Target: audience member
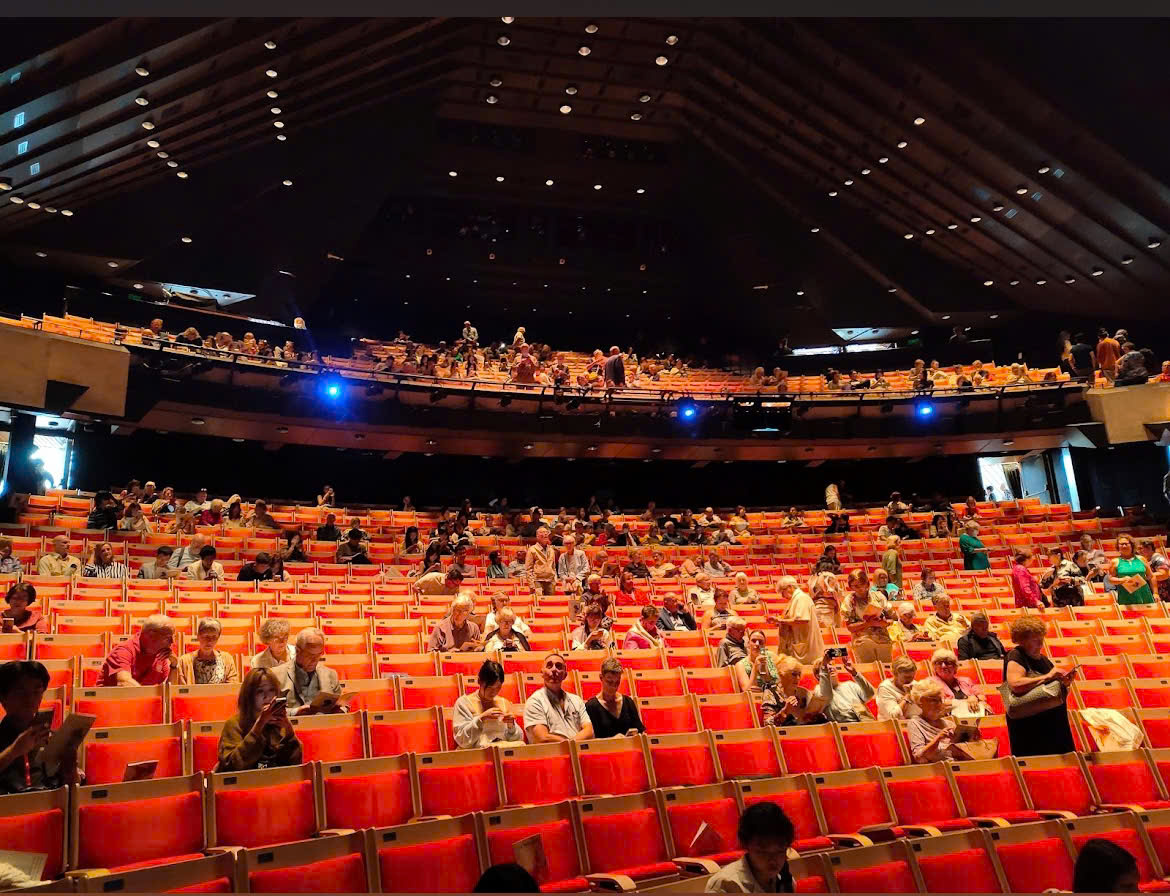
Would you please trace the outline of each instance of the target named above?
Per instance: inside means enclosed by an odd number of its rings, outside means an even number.
[[[265,645],[264,649],[252,658],[249,664],[251,668],[274,668],[295,658],[295,645],[289,645],[290,625],[286,619],[276,618],[268,618],[261,624],[258,637],[259,642]]]
[[[594,732],[584,701],[577,695],[563,689],[563,683],[568,674],[566,661],[560,653],[551,653],[546,658],[542,668],[544,686],[531,695],[525,703],[523,720],[528,743],[552,743],[570,740],[581,741],[593,738]]]
[[[1048,606],[1048,600],[1041,590],[1040,586],[1026,565],[1031,556],[1029,552],[1021,548],[1014,551],[1011,573],[1011,582],[1017,608],[1035,609]]]
[[[507,578],[508,576],[507,570],[501,561],[499,550],[494,550],[489,553],[489,563],[487,568],[486,575],[489,580]]]
[[[1139,554],[1145,561],[1151,572],[1153,589],[1162,602],[1170,602],[1170,564],[1165,555],[1157,550],[1155,542],[1148,538],[1143,538],[1138,543]]]
[[[831,655],[826,651],[825,655],[814,664],[814,673],[818,678],[817,698],[825,704],[824,712],[830,720],[840,723],[849,723],[874,719],[873,715],[865,704],[876,695],[873,686],[856,670],[848,656],[844,657],[842,663],[844,671],[851,677],[851,681],[840,682]]]
[[[889,663],[892,658],[892,644],[888,628],[893,619],[885,594],[870,588],[868,577],[863,569],[857,569],[849,574],[848,581],[850,592],[846,597],[842,607],[842,617],[845,625],[851,633],[851,647],[859,662],[876,662]]]
[[[699,572],[695,577],[694,585],[688,590],[688,597],[691,603],[701,610],[714,606],[716,594],[718,590],[712,582],[709,575],[704,572]]]
[[[990,569],[989,549],[985,547],[978,537],[979,529],[978,521],[969,518],[964,525],[964,534],[959,537],[959,544],[965,570],[983,570]]]
[[[751,804],[741,815],[737,831],[738,844],[746,851],[742,857],[722,868],[706,880],[705,892],[733,892],[747,893],[768,892],[791,893],[795,891],[795,883],[788,864],[790,852],[796,836],[794,826],[777,803],[768,800]]]
[[[35,607],[36,593],[34,585],[28,582],[20,582],[10,586],[5,595],[6,608],[0,616],[3,633],[23,632],[48,634],[50,630],[49,621],[42,613],[40,609]]]
[[[990,631],[989,619],[985,611],[977,610],[972,614],[969,628],[957,641],[957,659],[962,660],[1002,660],[1006,655],[1006,650],[996,635]]]
[[[624,673],[620,660],[610,657],[602,661],[600,669],[600,693],[586,701],[585,706],[593,731],[593,736],[599,738],[609,738],[617,736],[635,736],[644,732],[645,728],[634,700],[622,694],[620,690]]]
[[[243,679],[237,701],[237,713],[225,722],[220,735],[216,772],[223,773],[265,768],[299,765],[303,762],[302,746],[289,719],[286,695],[281,694],[281,681],[271,668],[253,668]]]
[[[744,639],[746,628],[746,622],[738,616],[733,616],[728,619],[726,632],[716,651],[715,662],[716,667],[721,668],[733,666],[746,657],[747,653]]]
[[[837,548],[833,545],[826,545],[821,556],[814,565],[813,570],[813,574],[828,572],[838,576],[842,570],[840,563],[837,558]]]
[[[355,527],[347,531],[345,541],[339,544],[336,553],[336,562],[361,565],[370,564],[370,560],[367,553],[367,547],[362,530]]]
[[[608,619],[605,615],[601,605],[594,602],[587,605],[584,610],[582,622],[570,635],[571,650],[606,650],[613,646],[613,641]]]
[[[151,615],[144,620],[141,629],[128,640],[118,643],[111,651],[101,666],[96,684],[100,687],[123,686],[143,686],[163,684],[169,680],[173,661],[177,659],[172,650],[175,634],[174,623],[164,615]]]
[[[809,586],[817,619],[820,627],[834,630],[841,625],[841,606],[842,598],[840,584],[835,574],[826,572],[813,575],[809,581]]]
[[[255,556],[253,561],[244,565],[241,569],[237,577],[239,581],[269,581],[273,579],[272,558],[267,552],[259,551]]]
[[[140,504],[136,502],[131,502],[127,506],[123,517],[118,527],[121,530],[142,533],[148,533],[152,531],[149,522],[143,513]]]
[[[529,871],[515,862],[506,862],[493,865],[483,872],[472,891],[474,893],[497,893],[501,894],[522,893],[541,893],[541,887]]]
[[[287,696],[289,709],[292,714],[314,714],[319,712],[311,706],[320,693],[331,694],[339,699],[342,689],[337,673],[321,661],[325,651],[325,636],[319,628],[306,628],[298,632],[295,642],[295,653],[291,660],[273,668],[272,672],[280,685],[279,690]],[[334,703],[332,707],[321,712],[335,712],[344,711],[344,707],[339,703]]]
[[[733,575],[732,567],[719,555],[718,551],[713,548],[708,552],[707,558],[702,568],[703,572],[709,576],[719,578]]]
[[[457,569],[451,568],[444,572],[440,569],[427,572],[415,579],[411,586],[415,594],[425,594],[454,595],[460,592],[463,580],[463,574]]]
[[[561,581],[568,591],[581,587],[590,570],[589,559],[585,553],[576,549],[576,537],[567,535],[563,540],[564,549],[557,560],[556,567],[556,578]]]
[[[810,664],[823,653],[824,647],[819,621],[813,599],[809,594],[799,588],[796,578],[791,576],[782,576],[778,581],[780,596],[785,605],[784,613],[779,618],[768,616],[767,621],[778,626],[779,653],[793,657],[802,663]]]
[[[257,500],[253,506],[253,510],[248,519],[250,527],[260,529],[279,529],[280,527],[273,517],[268,513],[266,502],[262,500]]]
[[[1136,554],[1134,538],[1127,534],[1120,534],[1117,539],[1118,556],[1113,562],[1109,575],[1109,581],[1117,587],[1116,598],[1118,604],[1129,605],[1155,603],[1155,598],[1150,584],[1155,580],[1152,571],[1144,558]]]
[[[708,634],[724,630],[735,613],[730,608],[730,595],[726,590],[719,588],[714,591],[714,603],[707,611],[703,620],[703,627]]]
[[[945,594],[937,594],[932,601],[934,611],[925,619],[924,628],[932,640],[953,648],[957,645],[958,640],[970,626],[968,619],[961,614],[954,613],[951,608],[951,599]]]
[[[781,528],[787,529],[804,527],[805,524],[802,511],[793,505],[781,521]]]
[[[5,714],[0,721],[0,794],[6,795],[35,790],[43,791],[77,783],[77,753],[81,740],[68,744],[61,762],[57,768],[47,768],[41,751],[51,736],[50,724],[38,718],[45,692],[50,684],[50,674],[41,662],[20,660],[0,663],[0,703]],[[18,845],[19,824],[10,830],[13,840],[4,844],[10,848]]]
[[[437,621],[432,629],[428,642],[428,650],[435,652],[472,651],[483,649],[483,642],[479,626],[471,617],[474,607],[474,600],[470,595],[461,593],[457,595],[451,603],[449,613]]]
[[[455,702],[452,721],[454,738],[459,748],[468,749],[488,747],[493,744],[513,745],[524,743],[524,736],[516,721],[511,704],[499,694],[506,678],[502,664],[492,660],[485,660],[480,667],[477,677],[478,689],[474,692],[460,696]]]
[[[495,613],[495,629],[485,629],[483,649],[485,652],[500,651],[504,652],[527,651],[531,649],[527,638],[520,630],[515,628],[517,617],[511,607],[505,606]]]
[[[635,621],[627,633],[622,645],[622,650],[639,649],[656,649],[662,646],[663,642],[662,636],[657,627],[658,609],[650,605],[646,605],[641,608],[639,620]]]
[[[91,561],[83,567],[82,576],[89,578],[108,578],[125,579],[128,574],[127,568],[123,562],[114,559],[114,549],[112,544],[108,542],[102,542],[94,547]]]
[[[236,683],[239,679],[234,657],[229,653],[215,648],[222,633],[222,623],[217,619],[206,617],[198,620],[196,633],[198,644],[198,650],[180,656],[172,668],[171,683],[183,685]]]
[[[749,586],[747,574],[743,572],[735,573],[734,582],[734,586],[731,592],[731,600],[733,605],[760,604],[760,597],[757,591]]]
[[[904,645],[908,642],[925,641],[934,640],[924,627],[917,624],[914,618],[917,612],[915,606],[912,602],[906,601],[896,605],[896,620],[891,623],[887,631],[892,642]]]
[[[775,691],[779,683],[779,672],[774,658],[767,647],[765,631],[755,630],[746,637],[747,655],[733,667],[742,693],[763,694],[767,703],[768,691]],[[777,707],[773,705],[770,712],[775,713]]]
[[[183,509],[188,515],[198,515],[209,505],[208,498],[208,490],[205,488],[201,488],[196,491],[195,497],[184,504]]]
[[[771,724],[784,727],[796,725],[823,723],[826,719],[822,712],[824,705],[823,701],[800,684],[804,673],[803,667],[799,661],[790,656],[781,656],[776,663],[778,678],[777,704],[763,707],[764,712],[771,712]]]
[[[96,492],[93,502],[93,508],[87,518],[86,528],[94,530],[103,530],[116,529],[118,525],[118,511],[119,503],[109,491],[104,490]]]
[[[137,578],[144,579],[169,579],[181,575],[181,571],[170,566],[170,562],[174,553],[174,548],[166,544],[158,546],[155,558],[144,562],[138,571]]]
[[[536,532],[536,543],[530,546],[525,556],[525,567],[527,582],[533,594],[550,595],[554,594],[557,577],[556,565],[557,561],[556,550],[550,545],[550,530],[545,526],[540,526]]]
[[[1004,662],[1004,678],[1014,696],[1021,697],[1037,687],[1045,687],[1045,696],[1034,699],[1028,709],[1031,715],[1014,714],[1008,706],[1007,722],[1012,756],[1029,756],[1071,753],[1076,750],[1071,731],[1067,707],[1068,686],[1076,675],[1075,666],[1064,659],[1058,667],[1043,653],[1046,625],[1043,619],[1034,615],[1025,615],[1016,618],[1011,625],[1011,637],[1015,647],[1007,653]]]
[[[326,513],[325,523],[317,528],[316,533],[316,540],[320,541],[335,542],[341,542],[343,535],[341,530],[336,524],[336,514],[332,512]],[[415,527],[414,532],[417,540],[417,530]]]
[[[694,631],[698,628],[694,617],[684,606],[677,595],[672,593],[666,593],[663,598],[663,606],[658,615],[657,628],[663,632],[676,631]]]
[[[1101,838],[1090,838],[1080,847],[1074,867],[1072,893],[1138,893],[1146,889],[1140,886],[1139,866],[1133,854],[1112,840]]]
[[[213,546],[205,544],[199,549],[198,560],[188,565],[185,570],[186,577],[196,581],[209,580],[223,581],[224,577],[224,571],[222,565],[216,560],[217,552]]]
[[[939,682],[948,710],[955,716],[980,716],[988,714],[987,703],[981,699],[975,684],[969,677],[958,675],[958,661],[955,653],[946,648],[940,648],[934,651],[931,658],[932,678]]]
[[[1075,606],[1083,606],[1085,601],[1082,589],[1086,582],[1074,560],[1065,559],[1063,550],[1058,545],[1052,545],[1047,549],[1051,568],[1043,574],[1040,580],[1040,588],[1046,592],[1053,607]]]
[[[925,566],[922,570],[920,580],[916,583],[912,591],[913,598],[920,602],[933,601],[937,595],[946,595],[946,590],[942,583],[937,581],[935,571]]]
[[[894,658],[891,668],[891,677],[881,682],[875,692],[879,720],[901,720],[908,719],[920,712],[919,708],[912,698],[911,691],[917,671],[917,663],[903,655]]]
[[[491,592],[490,597],[492,609],[485,618],[483,625],[483,632],[490,632],[497,628],[496,620],[499,612],[505,607],[510,607],[512,598],[508,592]],[[527,637],[532,633],[529,625],[514,613],[513,629]]]
[[[935,678],[928,678],[914,683],[911,689],[912,699],[920,712],[908,719],[907,730],[913,763],[926,764],[941,761],[953,761],[966,757],[954,751],[956,724],[953,718],[945,713],[945,702],[943,688]]]

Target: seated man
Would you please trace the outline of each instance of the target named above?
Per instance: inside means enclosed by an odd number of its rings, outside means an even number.
[[[428,650],[439,652],[479,650],[483,647],[479,625],[470,618],[475,605],[473,600],[468,594],[460,594],[452,601],[449,614],[438,620],[433,627],[428,643]]]
[[[169,545],[161,545],[157,549],[155,559],[146,561],[139,569],[137,578],[144,579],[162,579],[173,578],[181,575],[181,571],[170,567],[169,564],[175,549]]]
[[[61,534],[54,537],[52,541],[52,552],[44,555],[39,559],[37,566],[37,574],[43,576],[76,576],[81,573],[82,565],[80,558],[69,554],[69,536]]]
[[[629,555],[630,559],[625,568],[625,572],[636,578],[650,578],[650,571],[644,560],[643,553],[631,547],[629,551]]]
[[[58,768],[50,769],[45,766],[40,750],[49,740],[51,733],[49,722],[37,720],[44,694],[50,682],[49,672],[42,663],[34,661],[12,661],[0,664],[0,702],[5,714],[0,723],[0,794],[11,794],[29,790],[46,790],[77,783],[77,750],[81,743],[69,745]],[[12,835],[17,836],[15,828]]]
[[[348,531],[345,541],[338,546],[336,554],[337,563],[366,564],[370,563],[367,553],[367,547],[363,538],[364,533],[356,527]]]
[[[695,584],[688,590],[688,598],[698,609],[704,609],[713,606],[715,601],[716,589],[707,573],[700,571],[695,576]]]
[[[1003,660],[1006,655],[1006,650],[996,635],[990,631],[989,619],[985,611],[977,610],[972,615],[969,629],[957,639],[957,658],[961,661],[970,659],[979,660]]]
[[[563,683],[568,675],[567,663],[560,653],[552,653],[546,657],[542,670],[544,686],[529,697],[525,704],[523,721],[528,743],[534,744],[589,740],[595,735],[583,698],[563,689]]]
[[[187,566],[185,572],[187,578],[199,581],[210,579],[220,581],[224,579],[224,571],[222,565],[216,560],[217,552],[213,546],[205,544],[199,549],[198,560]]]
[[[238,581],[268,581],[273,579],[272,558],[267,552],[259,551],[253,561],[242,567],[238,576]]]
[[[506,566],[507,578],[522,578],[526,576],[526,566],[525,562],[526,552],[523,550],[518,550],[514,560]]]
[[[943,645],[953,648],[957,643],[958,639],[971,625],[963,615],[951,612],[951,599],[946,594],[936,594],[932,602],[935,611],[925,621],[924,626],[931,639]]]
[[[719,555],[718,551],[713,549],[708,552],[708,556],[702,567],[703,572],[709,576],[719,578],[733,575],[732,567]]]
[[[461,543],[454,548],[452,562],[448,570],[458,571],[462,578],[469,578],[474,576],[474,569],[467,561],[467,547],[465,543]]]
[[[744,638],[746,629],[746,623],[741,617],[733,616],[727,620],[726,634],[718,647],[716,655],[716,666],[721,668],[735,665],[747,656],[747,651]]]
[[[874,717],[865,704],[876,695],[874,688],[854,667],[848,657],[844,658],[843,663],[844,670],[852,677],[852,681],[839,682],[832,659],[826,650],[826,655],[814,663],[814,673],[820,678],[816,694],[820,701],[826,704],[824,711],[831,721],[842,723],[868,720],[872,721]]]
[[[183,573],[187,567],[199,559],[199,552],[206,543],[206,538],[202,535],[196,534],[191,536],[190,541],[174,552],[167,565]]]
[[[677,595],[668,593],[663,598],[663,606],[659,613],[657,626],[660,631],[695,631],[697,627],[694,616],[682,605]]]
[[[326,516],[326,523],[316,529],[316,540],[323,541],[340,542],[342,539],[342,531],[336,524],[336,514],[330,511]]]
[[[463,579],[463,574],[457,569],[453,567],[445,571],[438,569],[420,576],[414,580],[411,586],[415,594],[435,594],[454,595],[459,593]]]
[[[105,659],[98,676],[97,687],[125,686],[147,686],[165,683],[170,679],[172,664],[178,660],[172,650],[175,633],[174,623],[164,615],[151,615],[144,620],[141,630],[129,639],[116,645]]]
[[[262,500],[257,500],[254,505],[253,510],[249,518],[249,522],[252,528],[275,529],[281,528],[268,511],[266,502]]]
[[[297,634],[295,645],[295,653],[292,660],[272,669],[280,685],[281,692],[287,697],[288,714],[314,714],[311,704],[319,693],[329,693],[339,697],[342,690],[337,673],[320,661],[325,651],[325,640],[323,632],[316,628],[304,628]],[[342,704],[338,703],[326,712],[346,712]]]

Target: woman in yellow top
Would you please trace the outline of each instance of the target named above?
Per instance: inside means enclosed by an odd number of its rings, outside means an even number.
[[[215,649],[222,632],[222,625],[218,620],[211,618],[201,618],[197,625],[198,649],[179,658],[172,668],[172,683],[182,685],[234,683],[239,681],[235,660],[231,654]]]

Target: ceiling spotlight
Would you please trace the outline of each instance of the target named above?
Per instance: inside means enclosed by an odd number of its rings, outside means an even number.
[[[593,187],[594,190],[597,191],[602,189],[602,185],[600,184],[594,184]]]
[[[947,228],[949,230],[953,230],[957,229],[959,225],[957,223],[951,222],[952,223],[948,223]]]
[[[287,140],[287,136],[282,134],[278,134],[276,137],[277,140],[282,142]]]
[[[190,420],[190,424],[200,426],[205,425],[206,421],[203,417],[192,417]]]
[[[147,97],[143,95],[139,95],[141,96],[136,97],[134,101],[137,104],[141,106],[145,106],[149,104],[149,101]]]
[[[642,119],[642,114],[638,112],[633,112],[630,116],[631,120],[638,121]]]
[[[655,60],[656,65],[661,66],[667,65],[669,60],[666,56],[658,55]]]
[[[135,73],[142,77],[147,77],[150,73],[148,68],[142,65],[135,68]]]
[[[278,107],[270,107],[271,114],[277,115],[281,114],[282,110]]]
[[[169,158],[169,154],[165,151],[160,151],[156,153],[157,157],[161,159],[165,159]]]
[[[927,235],[932,235],[936,232],[934,228],[928,228],[923,232]]]
[[[906,148],[908,144],[908,142],[904,140],[897,143],[897,148],[902,149]]]
[[[945,314],[941,316],[942,321],[943,320],[947,320],[951,319],[951,315],[949,314]]]
[[[677,45],[679,38],[675,35],[668,35],[666,38],[666,44],[670,46]]]
[[[815,226],[811,228],[810,232],[814,234],[818,233],[820,230],[820,228]]]
[[[645,189],[643,188],[636,188],[636,193],[640,195],[645,193]]]
[[[914,125],[919,126],[923,125],[925,122],[925,118],[921,117],[916,117],[913,121]]]
[[[274,41],[269,40],[264,43],[265,48],[269,50],[275,50],[277,45]]]
[[[1076,278],[1071,275],[1067,275],[1064,279],[1064,283],[1071,285],[1076,282]]]
[[[897,292],[897,287],[891,286],[887,288],[887,292],[891,294],[893,294]]]
[[[9,201],[15,204],[23,204],[25,200],[21,197],[17,195],[13,195],[9,197]]]
[[[849,186],[853,185],[854,181],[851,179],[847,179],[844,181],[844,185]]]
[[[913,239],[915,234],[911,233],[907,233],[905,234],[904,235],[904,239],[909,240]]]
[[[1017,195],[1027,195],[1029,188],[1025,185],[1019,185],[1016,190]]]
[[[496,179],[497,182],[500,183],[504,182],[505,179],[504,176],[497,176]]]
[[[524,450],[532,450],[535,446],[531,443],[527,443],[523,446]]]
[[[502,79],[498,75],[494,75],[489,81],[490,86],[494,87],[498,87],[502,86]]]
[[[832,190],[828,192],[828,196],[831,197],[836,197],[838,194],[836,190]]]
[[[279,95],[277,91],[273,90],[268,90],[266,93],[267,98],[276,99]]]
[[[152,138],[152,139],[148,140],[146,144],[149,147],[155,149],[159,148],[160,144],[158,140]]]
[[[889,161],[888,157],[884,156],[878,159],[879,164],[885,164]]]
[[[911,331],[911,335],[917,335],[921,332],[919,331],[921,330],[915,329]]]
[[[589,23],[584,28],[585,32],[589,34],[595,34],[598,30],[598,26],[593,23]]]
[[[35,253],[36,257],[43,258],[47,257],[47,253],[46,253],[42,251],[38,251]]]
[[[859,172],[863,175],[867,175],[871,173],[871,169],[867,168],[864,168]]]
[[[458,172],[454,170],[450,170],[448,173],[449,177],[453,178],[458,176]]]
[[[171,160],[172,161],[167,161],[167,166],[173,168],[177,168],[179,163],[175,161]]]
[[[30,201],[27,203],[27,207],[34,210],[38,210],[41,208],[40,204],[34,201]]]
[[[497,95],[493,94],[488,94],[485,98],[486,102],[493,105],[498,103],[499,99]]]
[[[998,213],[1004,211],[1004,205],[997,202],[992,208],[993,211]]]
[[[1020,282],[1018,279],[1014,279],[1009,282],[1009,285],[1013,287],[1018,286]]]
[[[274,78],[278,77],[278,72],[272,69],[268,69],[265,73],[269,78]]]
[[[1043,174],[1047,174],[1050,170],[1050,166],[1047,164],[1042,164],[1038,169],[1038,173]]]
[[[181,179],[188,179],[188,174],[184,171],[179,171],[175,174]]]
[[[563,114],[569,114],[572,110],[572,106],[566,103],[559,106],[559,111]]]
[[[502,16],[501,21],[505,24],[512,24],[515,19],[513,16]]]
[[[192,238],[188,236],[182,236],[181,241],[186,244],[190,244],[192,242]]]
[[[141,123],[142,128],[148,130],[153,130],[156,126],[151,120],[146,120]]]
[[[981,216],[975,215],[970,218],[971,223],[978,223],[982,220]]]
[[[573,84],[568,84],[565,88],[565,92],[567,95],[574,96],[578,93],[578,89],[577,85]]]
[[[274,127],[278,129],[282,129],[284,127],[284,123],[282,121],[278,120],[273,122]]]
[[[118,267],[118,263],[114,261],[109,261],[108,263],[107,261],[107,266],[111,268],[116,268]]]
[[[1101,267],[1093,267],[1091,271],[1091,275],[1095,277],[1103,275],[1104,271]]]
[[[546,186],[553,186],[554,184],[554,180],[550,178],[545,181]]]
[[[498,45],[503,46],[508,46],[511,41],[509,35],[502,33],[497,36],[496,41]]]
[[[1149,249],[1154,249],[1158,248],[1161,244],[1161,239],[1157,237],[1150,237],[1147,245]]]
[[[133,286],[134,289],[138,289],[140,290],[144,288],[144,285],[141,283],[134,283]]]
[[[984,281],[983,280],[983,285],[989,287],[993,285],[994,281],[989,279]]]
[[[651,101],[652,98],[650,94],[644,93],[639,96],[639,101],[643,103],[647,103]]]
[[[66,209],[62,209],[61,214],[65,217],[71,217],[75,214],[73,211]]]
[[[588,56],[591,52],[591,48],[586,45],[581,45],[578,49],[578,54],[584,57]]]
[[[805,294],[803,290],[797,290],[796,293],[797,296],[802,296]]]
[[[1121,260],[1122,264],[1128,265],[1133,263],[1134,257],[1130,255],[1126,255]]]
[[[56,207],[46,206],[44,210],[48,213],[53,214],[57,212],[57,211]]]
[[[287,187],[291,187],[293,185],[293,181],[290,179],[284,179],[282,182],[283,185]]]
[[[1037,285],[1038,285],[1042,286],[1046,284],[1046,279],[1040,278],[1035,281]]]

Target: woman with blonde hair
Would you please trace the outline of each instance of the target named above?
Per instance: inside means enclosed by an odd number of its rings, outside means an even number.
[[[862,568],[851,571],[847,579],[850,592],[846,597],[842,607],[842,617],[852,637],[851,646],[858,662],[876,662],[889,663],[892,659],[892,643],[888,629],[893,617],[884,593],[871,588],[868,576]]]
[[[919,714],[920,710],[912,698],[911,691],[918,668],[914,661],[905,656],[899,656],[894,659],[891,668],[891,677],[880,683],[876,690],[877,715],[879,720],[900,719],[908,719]]]
[[[956,725],[954,719],[945,713],[945,701],[942,688],[938,681],[931,677],[914,683],[910,690],[911,699],[920,712],[908,721],[907,729],[913,762],[919,764],[962,759],[964,755],[954,752],[954,742]]]

